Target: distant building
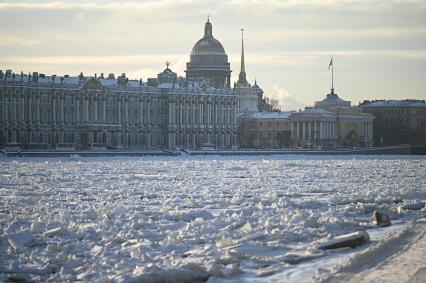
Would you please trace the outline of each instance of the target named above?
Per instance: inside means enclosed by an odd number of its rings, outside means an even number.
[[[361,108],[352,107],[350,102],[342,100],[334,92],[333,88],[324,100],[315,103],[315,107],[306,107],[304,111],[294,112],[274,112],[246,113],[239,116],[237,126],[237,135],[240,146],[248,148],[335,148],[360,147],[365,147],[372,146],[372,124],[374,116],[367,113],[363,113]]]
[[[368,113],[364,113],[362,108],[356,107],[352,107],[350,101],[346,101],[338,97],[338,96],[334,91],[334,87],[324,100],[315,102],[315,107],[325,109],[336,114],[336,127],[335,131],[336,135],[336,145],[339,147],[368,147],[373,145],[373,124],[374,116]]]
[[[289,112],[258,112],[256,113],[246,113],[239,116],[237,135],[239,139],[239,145],[243,148],[253,148],[276,149],[287,148],[291,147],[291,124],[290,117],[293,113]]]
[[[376,117],[373,124],[374,133],[373,136],[375,145],[387,145],[410,144],[415,145],[426,144],[426,104],[425,100],[405,99],[407,100],[374,100],[372,101],[366,100],[358,106],[363,109],[364,112],[370,113]]]

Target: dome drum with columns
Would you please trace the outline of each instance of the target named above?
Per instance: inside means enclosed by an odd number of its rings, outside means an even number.
[[[230,73],[231,75],[230,64],[228,61],[228,57],[221,43],[212,36],[212,25],[208,19],[205,25],[204,37],[197,41],[192,50],[190,57],[190,62],[187,63],[186,76],[189,80],[198,80],[196,81],[204,80],[208,81],[211,86],[217,88],[230,88]]]

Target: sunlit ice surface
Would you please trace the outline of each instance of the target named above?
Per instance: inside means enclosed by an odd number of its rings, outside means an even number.
[[[229,280],[265,280],[290,268],[297,268],[298,262],[331,256],[315,248],[318,241],[354,231],[373,229],[372,215],[375,210],[380,210],[390,215],[393,222],[403,223],[421,216],[422,211],[396,212],[398,202],[421,202],[426,200],[426,158],[411,156],[327,156],[278,155],[249,157],[197,157],[33,158],[0,159],[0,282],[12,277],[38,281],[94,281],[99,280],[155,282],[193,282]]]

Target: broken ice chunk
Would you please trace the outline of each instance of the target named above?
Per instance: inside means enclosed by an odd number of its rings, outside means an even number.
[[[38,221],[31,223],[30,231],[31,230],[33,232],[41,232],[41,229],[43,229],[43,223],[41,222],[36,222]]]
[[[14,234],[13,234],[8,237],[8,241],[9,243],[12,247],[15,253],[16,252],[20,252],[24,250],[25,249],[25,245],[31,242],[32,240],[32,233],[28,232],[22,232]]]
[[[59,228],[55,228],[47,231],[42,234],[47,237],[51,237],[58,234],[62,233],[62,228],[58,227]]]

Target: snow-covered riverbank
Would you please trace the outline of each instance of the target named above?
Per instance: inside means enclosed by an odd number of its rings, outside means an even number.
[[[293,156],[220,157],[186,157],[44,158],[0,159],[0,281],[10,277],[41,281],[109,280],[154,282],[161,279],[188,282],[211,281],[273,281],[284,275],[295,281],[301,278],[316,280],[328,278],[336,264],[335,259],[364,251],[394,233],[402,233],[409,221],[423,216],[424,211],[410,211],[399,214],[394,211],[399,202],[426,201],[426,158],[419,156]],[[316,249],[316,242],[335,235],[367,229],[372,230],[372,243],[354,250],[326,252]],[[397,225],[386,228],[374,228],[371,216],[376,208],[388,213]]]

